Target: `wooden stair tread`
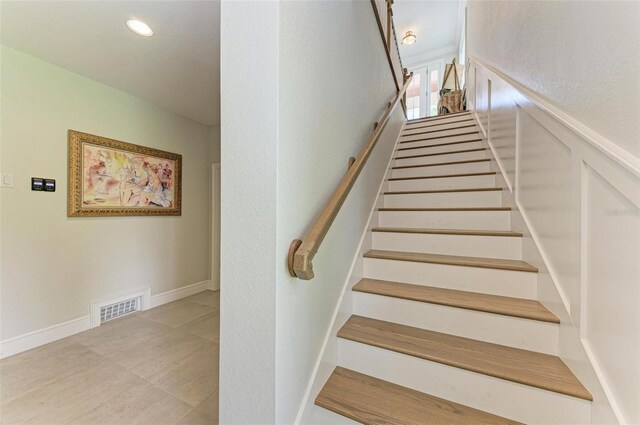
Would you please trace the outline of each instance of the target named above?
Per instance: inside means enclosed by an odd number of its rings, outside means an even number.
[[[464,116],[466,115],[471,116],[471,115],[470,111],[463,111],[444,115],[440,115],[431,117],[425,117],[408,120],[407,121],[408,124],[410,124],[418,122],[431,122],[449,118],[456,117]]]
[[[384,192],[384,195],[397,195],[420,194],[445,193],[468,192],[478,192],[497,191],[501,191],[504,189],[497,187],[486,187],[484,188],[472,188],[450,189],[424,190],[410,191],[392,191]]]
[[[432,331],[359,316],[352,315],[338,333],[339,337],[462,369],[591,401],[591,395],[559,357]]]
[[[352,288],[355,291],[409,300],[441,305],[520,318],[559,324],[560,320],[538,301],[479,293],[418,285],[365,278],[361,280]]]
[[[477,137],[475,138],[467,139],[458,141],[450,142],[436,143],[424,146],[421,147],[423,147],[438,146],[453,143],[463,143],[475,141],[481,141],[482,139]],[[407,143],[423,142],[424,141],[437,140],[441,138],[442,137],[437,137],[439,138],[432,138],[420,139],[401,141],[399,142],[400,144]],[[398,150],[403,149],[401,146]],[[456,136],[458,135],[453,135]],[[447,136],[442,136],[445,137]]]
[[[421,146],[411,147],[399,148],[398,151],[402,151],[418,149],[422,149],[434,147],[439,147],[443,146],[461,144],[477,142],[481,141],[481,139],[472,139],[470,140],[458,141],[433,144]]]
[[[475,124],[474,119],[469,117],[458,117],[460,118],[445,121],[428,123],[428,122],[417,123],[409,124],[402,130],[404,131],[413,130],[434,129],[442,128],[444,126],[458,125]]]
[[[498,174],[494,171],[490,171],[488,172],[469,173],[440,175],[426,176],[402,177],[393,177],[388,179],[390,181],[415,180],[422,179],[432,179],[445,178],[468,177],[478,176],[493,175]]]
[[[511,425],[519,423],[504,418],[392,383],[338,366],[334,370],[315,400],[315,404],[328,410],[364,424],[381,425],[480,425],[498,424]]]
[[[432,211],[511,211],[511,207],[452,207],[430,208],[413,208],[385,207],[383,208],[379,208],[378,211],[400,211],[409,212]]]
[[[472,163],[487,162],[491,160],[487,158],[485,159],[468,160],[460,161],[455,161],[438,163],[426,164],[413,165],[401,166],[395,166],[391,169],[402,169],[411,168],[430,167],[435,166],[452,165]]]
[[[475,127],[475,124],[471,123],[473,124],[468,124],[462,125],[455,127],[440,129],[436,129],[425,131],[423,131],[416,133],[405,134],[406,131],[410,131],[419,130],[424,128],[429,129],[434,127],[432,127],[426,126],[428,127],[407,128],[403,131],[403,135],[409,135],[424,134],[440,132],[445,131],[455,130],[467,128]]]
[[[435,140],[452,137],[463,136],[467,135],[478,134],[478,133],[477,129],[473,131],[448,135],[444,135],[433,137],[429,137],[421,139],[413,140],[403,140],[399,142],[401,143],[409,143],[417,141]],[[421,135],[419,134],[415,134],[411,135],[402,135],[401,138],[404,137],[409,137],[417,135]]]
[[[444,152],[440,152],[428,154],[413,155],[409,156],[395,157],[396,160],[402,159],[417,158],[422,157],[437,156],[454,154],[465,153],[483,151],[487,150],[484,148],[476,148],[472,149],[458,150]]]
[[[370,250],[363,255],[368,258],[426,263],[471,267],[486,268],[515,271],[530,272],[538,272],[537,268],[523,261],[517,260],[488,258],[480,257],[460,256],[437,254],[380,250]]]
[[[375,232],[402,233],[427,234],[461,235],[480,236],[491,236],[514,237],[521,237],[524,235],[521,232],[494,230],[477,230],[455,229],[444,229],[422,228],[409,228],[387,227],[376,227],[371,230]]]

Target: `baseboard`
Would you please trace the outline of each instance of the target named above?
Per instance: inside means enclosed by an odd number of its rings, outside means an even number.
[[[151,303],[150,308],[152,308],[171,302],[196,294],[203,291],[211,289],[212,281],[210,280],[206,280],[201,282],[196,283],[151,296]]]
[[[9,339],[1,342],[0,347],[0,358],[4,358],[29,350],[84,331],[90,329],[91,323],[90,316],[88,315],[82,317],[58,324]]]
[[[219,291],[220,289],[220,282],[215,280],[211,280],[207,281],[209,282],[207,289],[213,291]]]
[[[91,315],[88,315],[25,334],[0,342],[0,358],[5,358],[70,336],[91,329]],[[143,309],[152,308],[187,297],[212,288],[212,281],[207,280],[151,296],[150,305],[146,306],[143,303]]]

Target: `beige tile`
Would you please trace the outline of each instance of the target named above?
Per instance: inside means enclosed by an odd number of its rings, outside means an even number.
[[[137,366],[141,365],[151,366],[159,363],[158,367],[163,367],[163,364],[169,363],[182,355],[186,355],[197,348],[201,342],[196,336],[186,332],[167,327],[169,331],[163,334],[149,340],[129,346],[120,350],[109,353],[107,357],[121,366],[131,370],[136,369],[140,376],[143,370]]]
[[[67,338],[5,359],[0,362],[0,402],[4,404],[25,394],[51,382],[79,372],[88,370],[103,363],[106,359],[84,346]]]
[[[217,391],[203,401],[186,416],[181,420],[179,421],[177,425],[216,425],[219,423],[218,416],[218,393]]]
[[[139,376],[150,381],[150,376],[157,376],[171,370],[181,364],[184,360],[195,353],[199,356],[206,355],[213,356],[218,354],[213,351],[217,348],[217,345],[200,337],[186,333],[180,332],[176,332],[172,337],[164,341],[161,347],[150,346],[147,350],[141,349],[137,355],[132,355],[132,361],[127,365],[127,369]]]
[[[131,387],[144,384],[142,379],[111,362],[106,361],[87,371],[74,374],[52,382],[2,405],[1,419],[2,425],[23,424],[40,424],[44,425],[65,424],[81,416],[88,414],[94,409]]]
[[[138,316],[146,318],[175,328],[200,317],[217,311],[212,307],[198,303],[192,302],[185,299],[174,302],[139,313]]]
[[[199,303],[205,305],[218,309],[219,308],[220,292],[218,291],[213,291],[207,290],[191,296],[184,299],[192,302]]]
[[[136,385],[101,405],[86,415],[77,418],[69,424],[76,425],[120,425],[124,424],[149,425],[173,425],[192,410],[191,406],[175,398],[147,382]]]
[[[146,377],[147,380],[162,389],[193,406],[197,405],[218,389],[218,371],[219,367],[218,346],[210,341],[199,339],[207,344],[175,362],[159,369],[154,373]]]
[[[177,330],[182,330],[209,340],[214,342],[219,343],[219,314],[217,313],[212,313],[189,322],[177,328]]]
[[[0,411],[1,425],[25,424],[58,425],[72,422],[83,425],[94,424],[122,425],[135,424],[172,424],[181,419],[190,423],[217,423],[217,402],[219,317],[216,293],[204,293],[151,310],[112,321],[91,330],[0,361],[2,404]]]
[[[135,315],[131,315],[108,322],[96,328],[83,332],[72,337],[70,337],[98,353],[106,356],[129,349],[129,348],[145,344],[166,334],[172,332],[172,328],[154,321],[149,320]]]

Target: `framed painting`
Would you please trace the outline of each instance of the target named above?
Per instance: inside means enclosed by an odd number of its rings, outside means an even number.
[[[120,216],[148,216],[181,215],[181,155],[71,130],[68,131],[68,217]]]

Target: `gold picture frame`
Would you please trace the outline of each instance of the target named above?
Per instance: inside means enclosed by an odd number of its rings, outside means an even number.
[[[182,155],[94,135],[73,130],[68,130],[68,217],[140,216],[181,216],[181,181]]]

